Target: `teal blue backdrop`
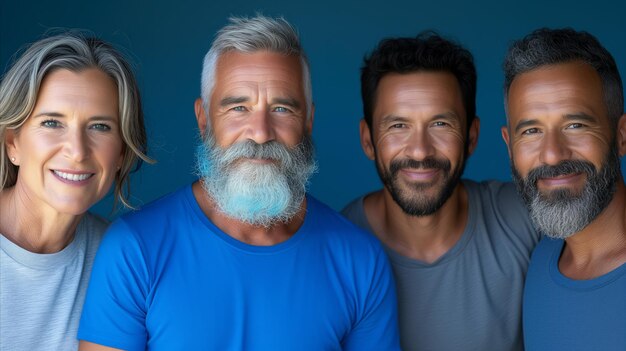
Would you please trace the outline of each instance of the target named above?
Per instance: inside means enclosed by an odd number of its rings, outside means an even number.
[[[314,99],[316,106],[314,136],[320,168],[311,183],[310,192],[337,210],[355,196],[381,187],[374,166],[362,153],[358,136],[358,124],[362,114],[359,89],[359,70],[364,54],[372,50],[380,39],[391,36],[412,36],[425,29],[432,29],[459,41],[473,52],[479,76],[477,110],[481,120],[481,132],[478,146],[465,171],[465,178],[510,180],[509,161],[505,145],[500,136],[500,127],[505,123],[503,106],[501,62],[510,40],[519,38],[535,28],[568,26],[593,33],[615,57],[623,77],[626,78],[626,2],[601,0],[589,1],[421,1],[370,1],[348,2],[322,0],[305,2],[279,0],[269,1],[234,0],[124,1],[111,0],[90,2],[82,0],[37,1],[1,0],[0,5],[0,71],[5,72],[14,54],[27,43],[37,40],[44,32],[61,28],[82,28],[110,41],[130,55],[141,87],[149,137],[149,154],[159,162],[154,165],[145,165],[132,179],[133,201],[137,204],[148,202],[194,180],[193,155],[198,133],[192,104],[199,94],[202,59],[217,29],[224,25],[230,15],[252,15],[258,11],[271,16],[283,16],[297,27],[311,62]],[[94,207],[95,212],[111,217],[112,195]],[[626,170],[626,162],[622,158],[622,169]]]

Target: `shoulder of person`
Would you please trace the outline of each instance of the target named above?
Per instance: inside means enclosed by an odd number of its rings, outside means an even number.
[[[517,191],[515,184],[511,182],[506,182],[498,180],[485,180],[479,182],[467,179],[463,179],[463,184],[472,197],[476,192],[480,197],[481,201],[491,201],[494,205],[501,206],[505,208],[512,207],[512,206],[518,208],[525,207]]]
[[[144,205],[139,207],[135,210],[128,212],[119,218],[132,227],[137,223],[144,225],[148,223],[161,220],[168,217],[168,215],[177,210],[181,210],[182,205],[190,201],[195,201],[195,200],[188,184],[176,190],[168,193]]]
[[[309,195],[308,198],[311,208],[314,212],[314,220],[323,222],[327,230],[331,233],[330,238],[344,241],[349,245],[355,245],[359,243],[375,248],[375,250],[383,250],[379,240],[371,233],[352,222],[350,217],[346,218],[346,210],[350,205],[343,209],[341,214],[332,209],[318,200]],[[355,211],[358,211],[357,206],[363,206],[358,204],[358,201],[362,201],[362,197],[353,201],[355,204]]]
[[[514,183],[492,180],[477,182],[469,180],[462,180],[468,190],[469,196],[478,196],[485,217],[489,213],[491,218],[496,221],[508,233],[516,237],[521,238],[531,246],[534,247],[539,239],[539,235],[532,224],[528,211],[519,194]]]

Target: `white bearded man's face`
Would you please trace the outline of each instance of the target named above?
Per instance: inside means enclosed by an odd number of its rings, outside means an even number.
[[[306,194],[306,186],[310,177],[316,168],[311,134],[313,110],[307,117],[307,107],[303,85],[301,61],[298,57],[262,51],[253,54],[228,52],[220,56],[216,65],[215,84],[209,100],[209,106],[204,106],[201,101],[196,101],[196,112],[200,128],[204,135],[204,139],[197,152],[197,168],[205,189],[225,215],[249,224],[268,227],[278,222],[287,222],[299,211]]]

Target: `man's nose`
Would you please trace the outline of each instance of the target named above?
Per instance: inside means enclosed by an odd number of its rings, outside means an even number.
[[[432,141],[428,133],[426,128],[416,128],[411,134],[408,138],[407,144],[405,150],[406,156],[412,159],[417,160],[422,160],[434,155],[434,148],[432,144]]]
[[[548,165],[555,165],[563,161],[571,158],[571,152],[567,144],[566,138],[559,131],[555,130],[553,131],[545,131],[545,133],[542,141],[541,150],[539,156],[539,161]]]
[[[251,140],[258,144],[263,144],[269,141],[275,140],[275,135],[273,123],[271,114],[265,109],[253,112],[250,117],[248,122],[247,139]]]

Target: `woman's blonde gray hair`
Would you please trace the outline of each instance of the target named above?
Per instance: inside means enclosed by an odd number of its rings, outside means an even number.
[[[13,186],[17,180],[19,168],[10,162],[5,143],[7,130],[14,130],[17,134],[34,109],[42,81],[50,73],[59,69],[65,69],[76,72],[91,68],[99,69],[110,77],[115,83],[118,89],[119,115],[120,134],[123,142],[123,159],[121,167],[115,174],[115,191],[116,202],[121,202],[124,206],[132,208],[128,199],[130,192],[130,173],[138,169],[143,161],[150,163],[154,162],[147,155],[147,139],[140,96],[138,86],[129,64],[113,46],[97,38],[89,38],[78,32],[69,32],[42,39],[30,45],[15,62],[0,82],[0,190]]]

